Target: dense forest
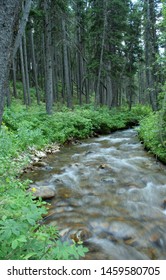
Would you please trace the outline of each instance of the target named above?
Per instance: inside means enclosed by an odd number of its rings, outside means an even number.
[[[55,143],[61,144],[109,132],[139,124],[138,133],[146,148],[152,152],[160,160],[166,164],[166,5],[165,0],[73,0],[0,0],[0,122],[1,126],[0,135],[0,190],[2,199],[0,206],[2,219],[0,223],[0,259],[47,259],[80,258],[88,250],[81,244],[64,244],[59,241],[57,229],[51,227],[39,226],[39,221],[46,213],[45,202],[32,200],[32,195],[25,191],[29,185],[29,180],[24,181],[20,180],[20,174],[32,159],[32,146],[35,151],[47,148]]]

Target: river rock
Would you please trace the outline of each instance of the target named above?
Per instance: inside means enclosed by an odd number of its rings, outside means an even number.
[[[108,168],[108,165],[106,164],[101,164],[99,167],[99,169],[103,169]]]
[[[156,232],[158,233],[153,233],[150,237],[150,242],[154,243],[155,245],[162,248],[163,246],[163,241],[161,236],[160,233]]]
[[[77,243],[83,241],[85,241],[92,237],[92,235],[91,231],[87,228],[81,228],[83,229],[79,229],[78,231],[71,234],[70,235],[70,239],[72,239]]]
[[[83,241],[84,241],[90,238],[91,236],[92,238],[92,233],[89,229],[85,228],[86,229],[81,229],[79,232],[79,236],[82,242]]]
[[[48,186],[34,186],[34,187],[32,186],[28,191],[33,193],[33,196],[37,198],[41,198],[45,199],[54,197],[55,195],[55,191],[52,187]]]
[[[44,151],[48,154],[54,154],[60,151],[60,146],[56,144],[52,144],[47,146],[46,147]]]
[[[115,184],[116,182],[117,181],[113,178],[102,178],[101,181],[102,182],[106,184]]]
[[[162,207],[164,209],[166,209],[166,198],[163,202]]]
[[[128,223],[117,221],[118,222],[114,222],[116,221],[112,222],[108,230],[115,238],[120,239],[126,240],[133,239],[136,235],[136,231],[133,226],[126,224]]]
[[[85,151],[85,156],[89,155],[90,154],[95,153],[92,151],[87,151],[86,153]]]
[[[36,162],[35,163],[34,161],[33,166],[38,167],[46,167],[47,165],[47,163],[40,161]]]
[[[41,151],[36,151],[35,153],[35,157],[36,156],[40,158],[43,158],[47,156],[46,153],[45,153]]]

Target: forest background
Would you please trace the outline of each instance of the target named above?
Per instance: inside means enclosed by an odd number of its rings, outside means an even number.
[[[82,244],[75,244],[61,243],[58,236],[58,230],[52,227],[40,226],[39,222],[46,213],[46,208],[43,201],[34,201],[32,194],[26,192],[30,182],[21,180],[19,174],[30,161],[32,148],[41,149],[55,142],[62,144],[66,142],[93,136],[97,134],[105,134],[115,130],[124,128],[139,124],[139,135],[145,146],[149,150],[160,160],[166,163],[166,35],[166,1],[152,0],[140,0],[136,1],[124,0],[63,0],[28,0],[22,1],[0,0],[0,122],[1,126],[0,137],[0,190],[2,199],[0,205],[2,216],[0,223],[0,259],[70,259],[83,257],[87,250]]]

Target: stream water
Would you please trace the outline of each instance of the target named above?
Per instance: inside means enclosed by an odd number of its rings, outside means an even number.
[[[62,240],[81,239],[89,249],[84,259],[112,259],[117,260],[122,259],[126,260],[131,259],[166,259],[166,168],[145,151],[137,136],[137,132],[133,129],[119,131],[106,136],[86,140],[76,145],[70,145],[63,147],[59,153],[49,156],[46,160],[48,167],[28,174],[29,178],[39,185],[50,185],[56,189],[56,197],[49,201],[51,205],[48,216],[44,218],[45,223],[56,225],[59,229]]]

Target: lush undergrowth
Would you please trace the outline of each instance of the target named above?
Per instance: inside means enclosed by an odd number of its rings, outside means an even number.
[[[151,152],[161,161],[166,164],[166,82],[165,84],[162,91],[159,95],[158,99],[160,110],[157,112],[149,114],[149,115],[140,122],[140,126],[139,131],[140,138],[144,143],[145,147]]]
[[[101,108],[96,110],[91,106],[77,107],[72,111],[64,107],[59,111],[56,110],[54,114],[50,116],[46,116],[44,106],[39,107],[33,106],[27,109],[21,105],[14,101],[11,108],[5,110],[2,127],[0,133],[0,190],[1,196],[0,209],[2,218],[0,224],[0,259],[78,259],[88,251],[83,245],[63,243],[58,239],[58,231],[54,227],[44,226],[40,226],[40,222],[46,213],[46,209],[44,202],[34,200],[31,194],[26,192],[29,182],[23,182],[17,178],[20,170],[28,161],[28,156],[22,161],[19,160],[19,155],[29,147],[34,146],[39,149],[52,142],[64,143],[68,140],[86,138],[95,135],[96,133],[105,134],[118,129],[122,129],[136,124],[147,115],[150,113],[150,109],[142,106],[136,106],[130,112],[126,109],[116,110],[114,109],[110,111],[106,108]]]
[[[148,117],[144,118],[140,123],[139,132],[140,139],[144,142],[145,147],[151,152],[161,161],[166,164],[166,121],[162,120],[161,119],[161,111],[156,113],[151,113]]]

